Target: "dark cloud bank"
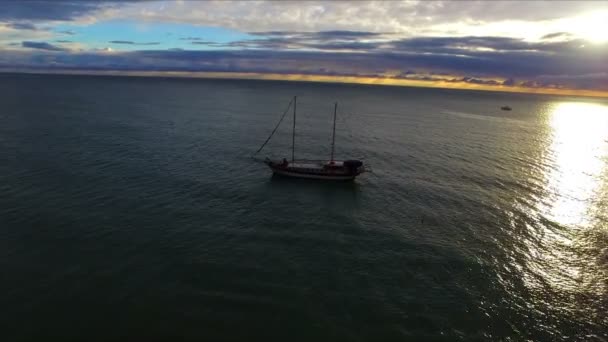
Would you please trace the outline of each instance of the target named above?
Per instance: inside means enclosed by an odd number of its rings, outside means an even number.
[[[65,49],[57,46],[46,42],[39,42],[25,41],[23,42],[22,43],[22,47],[28,48],[35,49],[50,51],[68,51]]]
[[[23,64],[33,68],[44,68],[50,66],[41,64],[37,54],[53,54],[53,68],[99,70],[240,72],[283,73],[383,77],[387,71],[404,70],[394,78],[435,81],[442,74],[454,76],[440,78],[446,82],[462,82],[489,86],[493,85],[608,90],[607,64],[608,56],[606,45],[592,45],[561,32],[546,35],[540,42],[527,42],[520,39],[500,37],[423,37],[403,39],[392,39],[390,34],[352,31],[300,32],[273,31],[252,33],[253,39],[221,43],[206,41],[199,37],[184,37],[180,40],[189,41],[193,47],[207,46],[211,50],[146,50],[116,53],[78,52],[66,53],[64,49],[45,42],[23,42],[23,46],[38,52],[27,54],[16,51],[7,51],[0,58],[0,67],[10,68],[11,54],[22,54]],[[111,44],[151,46],[160,43],[113,40]]]
[[[121,5],[119,1],[109,2],[104,2],[91,0],[71,1],[52,1],[48,0],[44,1],[26,0],[19,1],[13,0],[5,0],[0,3],[0,21],[22,21],[45,20],[57,20],[66,21],[73,20],[81,16],[86,15],[103,8],[112,7],[117,7]]]

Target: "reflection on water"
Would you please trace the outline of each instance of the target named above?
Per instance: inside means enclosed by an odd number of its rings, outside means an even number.
[[[605,167],[603,157],[607,154],[608,142],[608,108],[604,106],[584,103],[559,103],[553,110],[550,117],[550,126],[553,132],[553,140],[550,151],[554,163],[548,174],[548,189],[552,196],[551,201],[552,205],[548,214],[551,220],[563,225],[589,226],[592,213],[594,199],[600,189],[602,172]]]
[[[529,258],[527,265],[533,272],[535,276],[524,275],[524,281],[531,287],[545,290],[569,293],[569,295],[583,295],[589,293],[601,294],[605,291],[602,280],[602,269],[598,266],[597,239],[592,237],[605,228],[597,225],[594,218],[600,215],[601,208],[598,204],[605,196],[606,158],[608,154],[608,107],[600,105],[584,103],[560,103],[555,105],[548,114],[547,123],[551,139],[545,159],[546,199],[540,207],[535,239],[529,242]],[[562,305],[577,305],[567,301],[561,302],[553,295],[549,305],[563,309]],[[577,309],[582,309],[580,302]]]
[[[268,177],[267,190],[281,196],[289,196],[292,200],[300,196],[314,196],[320,200],[325,201],[330,201],[331,206],[340,204],[345,206],[350,205],[355,205],[360,192],[360,184],[355,181],[322,181],[288,177],[273,174]]]

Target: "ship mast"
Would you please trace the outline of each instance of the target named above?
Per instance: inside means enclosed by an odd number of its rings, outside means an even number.
[[[331,155],[330,162],[333,163],[334,161],[335,140],[335,135],[336,121],[337,105],[338,105],[336,101],[334,109],[333,128],[332,136]]]
[[[292,139],[292,163],[294,162],[295,158],[295,137],[296,117],[296,101],[297,97],[295,96],[294,96],[294,103],[293,120]]]

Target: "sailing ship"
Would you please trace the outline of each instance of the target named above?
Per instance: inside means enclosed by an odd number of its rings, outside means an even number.
[[[299,178],[323,180],[339,180],[343,181],[354,180],[357,176],[366,171],[363,161],[354,159],[348,160],[336,160],[334,157],[337,108],[337,104],[335,102],[334,111],[331,150],[331,154],[329,160],[296,160],[295,155],[296,106],[297,97],[294,97],[273,131],[264,144],[260,147],[256,153],[260,152],[267,143],[278,128],[293,103],[293,117],[291,159],[289,162],[285,157],[281,161],[267,158],[263,161],[272,171],[276,175]]]

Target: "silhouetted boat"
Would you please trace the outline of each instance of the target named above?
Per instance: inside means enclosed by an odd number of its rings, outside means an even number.
[[[511,111],[512,109],[511,107],[507,106],[503,106],[502,105],[501,110],[507,111]]]
[[[360,174],[366,171],[363,162],[359,160],[348,160],[342,161],[334,159],[335,143],[335,135],[337,108],[337,103],[335,103],[334,112],[332,137],[331,152],[330,160],[295,160],[295,138],[296,116],[296,104],[297,98],[294,97],[281,119],[269,137],[256,154],[265,146],[277,129],[288,111],[293,102],[292,152],[291,162],[284,158],[280,161],[267,158],[263,161],[272,171],[276,175],[301,178],[324,180],[353,180]]]

